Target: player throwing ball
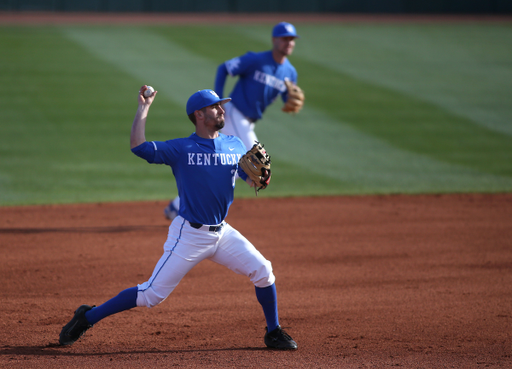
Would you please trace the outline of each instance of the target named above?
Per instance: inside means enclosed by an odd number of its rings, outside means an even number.
[[[217,70],[214,89],[220,97],[224,96],[224,87],[228,76],[237,77],[237,81],[231,94],[232,102],[225,107],[225,125],[222,129],[222,133],[239,137],[248,149],[258,140],[255,131],[256,122],[260,120],[266,108],[280,96],[284,103],[282,110],[287,113],[296,113],[300,111],[304,102],[304,92],[296,85],[298,76],[296,70],[288,59],[295,47],[295,40],[299,37],[294,26],[290,23],[282,22],[274,26],[272,33],[272,49],[264,52],[250,52],[227,61],[219,65]],[[165,216],[171,220],[179,213],[180,199],[178,195],[164,210]]]
[[[275,279],[271,263],[239,232],[224,221],[234,197],[235,179],[237,175],[252,186],[264,188],[270,180],[270,173],[264,173],[254,181],[239,166],[239,160],[247,155],[246,147],[239,138],[218,133],[224,126],[224,105],[232,98],[221,98],[212,90],[201,90],[190,96],[186,108],[187,115],[195,127],[195,132],[188,137],[174,139],[163,142],[157,141],[147,142],[145,138],[145,127],[149,109],[157,93],[144,97],[147,86],[142,86],[138,95],[138,107],[132,126],[130,140],[132,152],[150,163],[172,166],[181,200],[180,214],[171,223],[163,254],[157,263],[149,280],[137,286],[125,289],[115,297],[98,306],[82,305],[76,310],[70,322],[63,327],[59,339],[60,345],[70,345],[77,341],[87,330],[107,316],[137,307],[154,307],[166,299],[186,274],[202,260],[208,259],[250,278],[255,287],[257,299],[262,306],[267,325],[264,341],[267,347],[277,349],[297,349],[297,344],[279,325]]]

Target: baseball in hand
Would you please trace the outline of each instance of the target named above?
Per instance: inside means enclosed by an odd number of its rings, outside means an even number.
[[[149,86],[147,86],[147,88],[144,92],[144,97],[146,97],[146,98],[152,95],[154,91],[155,91],[153,87]]]

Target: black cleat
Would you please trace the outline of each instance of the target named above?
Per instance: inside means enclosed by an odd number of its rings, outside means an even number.
[[[85,305],[81,305],[75,312],[73,317],[69,323],[64,326],[60,334],[59,339],[59,343],[62,345],[70,345],[77,341],[87,330],[93,326],[86,320],[85,313],[93,308],[94,306]]]
[[[286,350],[296,350],[298,347],[296,342],[279,326],[271,332],[268,332],[268,328],[265,328],[267,332],[264,337],[264,341],[267,347],[275,349]]]

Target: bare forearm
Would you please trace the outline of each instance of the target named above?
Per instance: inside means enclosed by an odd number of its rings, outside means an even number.
[[[139,105],[132,125],[130,139],[130,143],[131,149],[138,146],[146,141],[145,136],[145,127],[149,109],[149,105]]]

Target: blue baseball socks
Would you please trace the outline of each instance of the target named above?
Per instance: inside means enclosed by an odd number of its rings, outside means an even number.
[[[268,332],[272,332],[279,324],[277,304],[277,297],[275,283],[268,287],[262,288],[255,287],[258,302],[261,304],[266,319]]]
[[[85,316],[89,324],[93,325],[104,318],[110,315],[126,310],[136,307],[136,301],[137,297],[138,287],[133,287],[125,290],[121,292],[115,297],[109,300],[101,305],[90,310],[85,313]]]

